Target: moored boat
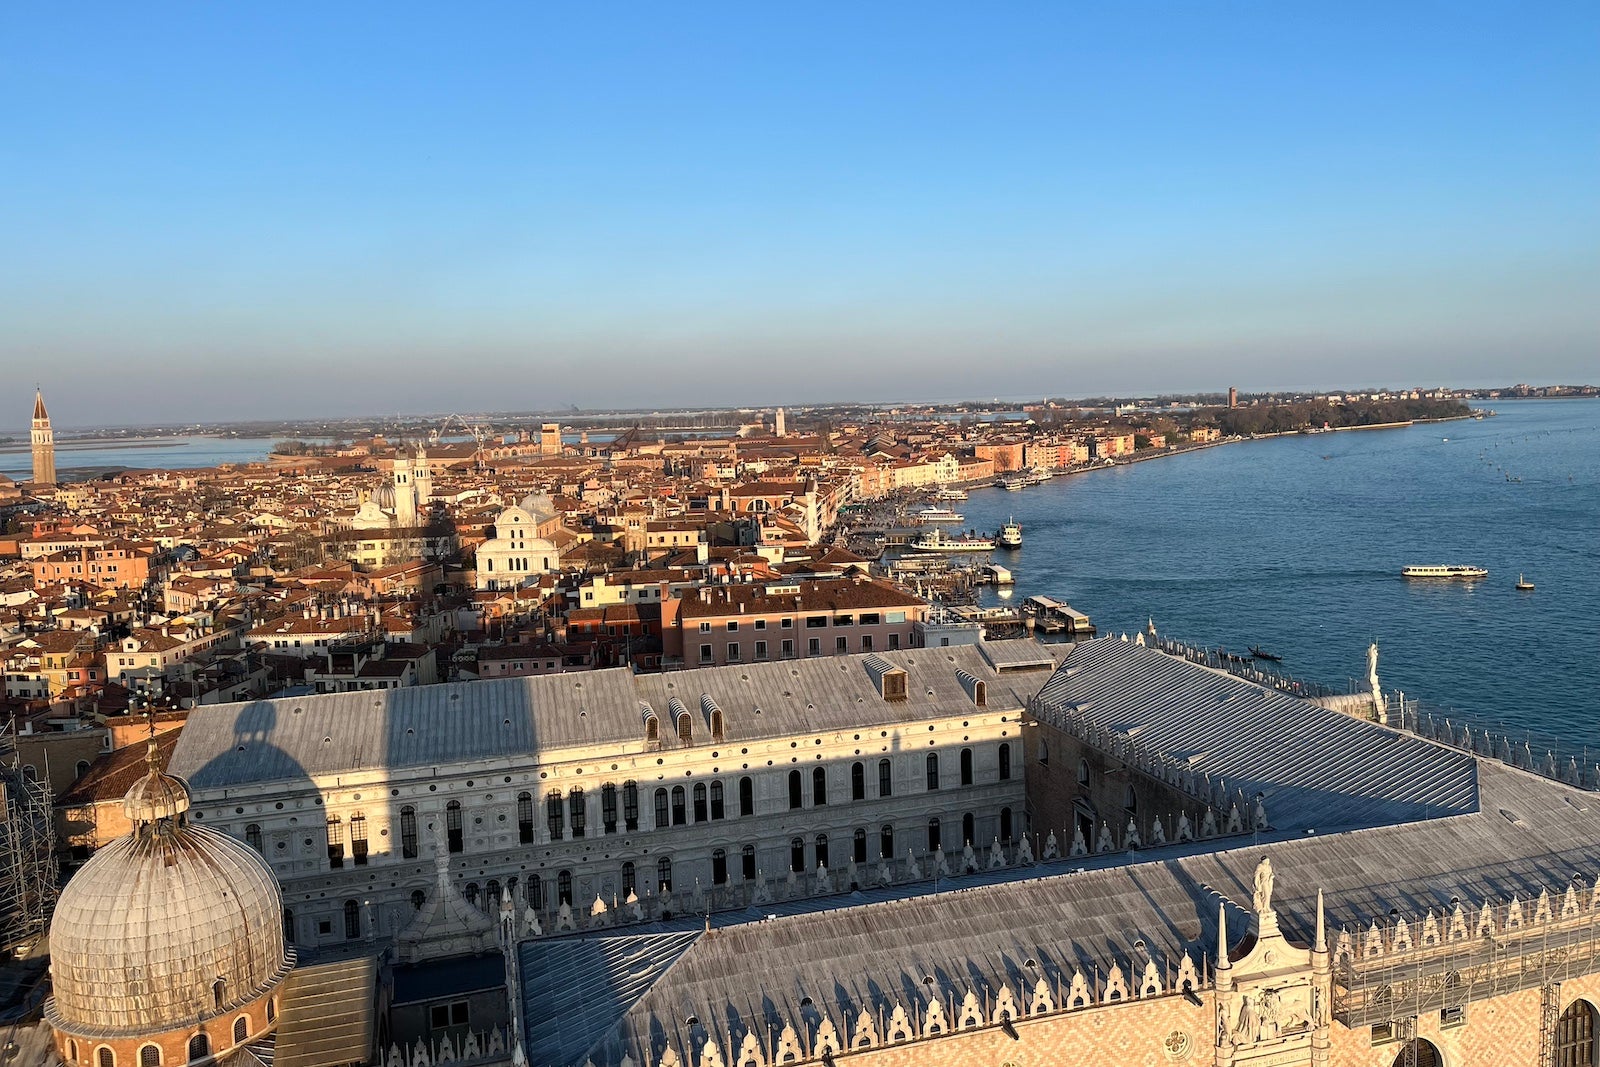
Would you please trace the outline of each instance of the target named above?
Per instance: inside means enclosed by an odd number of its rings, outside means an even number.
[[[1468,565],[1409,565],[1402,568],[1402,577],[1411,578],[1475,579],[1484,578],[1489,574],[1486,568]]]
[[[924,552],[978,552],[991,551],[995,546],[993,539],[976,535],[947,535],[942,529],[935,527],[926,531],[910,542],[908,546],[912,550]]]
[[[994,485],[1009,491],[1019,491],[1027,487],[1028,481],[1025,475],[1019,474],[1007,474],[998,480]]]
[[[913,517],[914,521],[921,524],[956,525],[965,522],[965,516],[949,508],[931,506],[916,513]]]
[[[1515,588],[1522,591],[1533,591],[1535,588],[1534,583],[1528,582],[1522,574],[1519,574],[1519,578]]]

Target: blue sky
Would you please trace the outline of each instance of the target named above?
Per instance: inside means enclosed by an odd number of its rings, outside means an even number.
[[[1600,379],[1600,5],[1314,4],[769,5],[10,4],[0,11],[0,200],[7,250],[0,262],[0,367],[7,386],[42,382],[64,424],[335,413],[1109,392]]]

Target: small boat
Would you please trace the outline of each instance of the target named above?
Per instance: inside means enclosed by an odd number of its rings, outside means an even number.
[[[1486,577],[1488,573],[1487,569],[1481,567],[1465,565],[1409,565],[1402,568],[1402,576],[1406,578],[1433,578],[1473,580]]]
[[[1002,526],[996,538],[996,543],[1001,547],[1009,549],[1016,549],[1022,546],[1022,527],[1012,518]]]
[[[940,528],[934,527],[921,534],[910,542],[908,546],[913,551],[947,553],[980,552],[992,551],[996,545],[993,539],[976,535],[948,535]]]
[[[965,522],[965,516],[948,508],[938,507],[928,507],[916,513],[913,517],[914,521],[921,524],[957,525]]]
[[[1519,579],[1515,587],[1517,590],[1526,591],[1533,591],[1535,587],[1534,583],[1528,582],[1522,574],[1519,574]]]
[[[1284,657],[1266,651],[1257,646],[1249,646],[1249,651],[1252,657],[1259,660],[1274,662],[1281,662]]]

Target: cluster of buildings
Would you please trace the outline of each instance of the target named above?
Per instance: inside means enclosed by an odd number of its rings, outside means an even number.
[[[8,722],[0,737],[0,869],[71,872],[62,886],[0,875],[4,1052],[21,1067],[437,1067],[774,1067],[779,1064],[1166,1064],[1229,1067],[1593,1065],[1600,1006],[1600,813],[1583,780],[1384,723],[1382,690],[1329,707],[1198,661],[1147,633],[1064,644],[988,640],[978,626],[953,624],[825,538],[844,510],[882,492],[883,471],[930,467],[946,475],[1067,455],[1046,436],[845,429],[797,438],[782,424],[743,439],[589,448],[544,433],[489,461],[482,445],[387,448],[216,471],[131,473],[85,486],[31,483],[6,535],[0,622]]]

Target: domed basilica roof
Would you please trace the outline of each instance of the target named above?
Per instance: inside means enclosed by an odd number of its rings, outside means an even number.
[[[257,852],[223,833],[185,822],[190,799],[184,781],[160,772],[153,738],[149,747],[149,771],[125,795],[124,808],[135,831],[98,851],[63,888],[53,916],[50,939],[53,998],[46,1008],[47,1019],[60,1031],[105,1035],[159,1033],[231,1011],[276,986],[293,966],[283,940],[281,895],[273,873]]]

